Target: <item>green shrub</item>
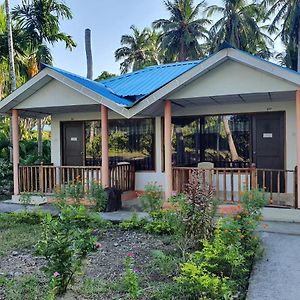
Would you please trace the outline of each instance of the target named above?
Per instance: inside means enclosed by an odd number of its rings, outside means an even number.
[[[217,203],[213,198],[213,191],[203,178],[205,175],[205,171],[201,170],[194,170],[189,184],[187,185],[186,192],[171,198],[171,200],[177,207],[176,212],[180,221],[178,224],[181,225],[177,229],[178,242],[180,243],[180,247],[184,256],[186,251],[193,249],[201,249],[202,245],[201,241],[211,239],[213,235],[215,223],[214,218],[216,214]]]
[[[54,294],[60,294],[65,293],[68,286],[71,283],[76,272],[80,270],[83,262],[87,255],[92,251],[96,250],[97,245],[95,237],[92,236],[93,228],[90,223],[91,218],[86,209],[82,206],[77,207],[73,206],[69,206],[62,209],[62,210],[58,218],[54,218],[49,214],[46,216],[43,222],[43,236],[37,245],[37,254],[44,256],[47,261],[47,265],[44,269],[50,280],[50,285]]]
[[[149,213],[161,210],[163,202],[162,195],[162,187],[157,185],[156,183],[146,184],[144,193],[138,198],[140,199],[143,210],[149,212]]]
[[[137,271],[134,267],[134,257],[133,259],[134,254],[130,251],[124,261],[125,268],[125,272],[122,279],[125,289],[129,295],[131,299],[138,299],[139,296],[141,292],[141,290],[139,286],[139,277]]]
[[[27,209],[28,205],[29,205],[31,204],[31,200],[32,194],[27,192],[24,192],[20,194],[20,198],[19,199],[20,203],[24,206],[25,210]]]
[[[1,159],[0,157],[0,195],[10,195],[12,191],[13,183],[13,177],[12,166],[10,162],[4,159]]]
[[[74,200],[76,205],[80,205],[80,200],[82,200],[83,199],[85,195],[84,191],[84,187],[78,176],[76,179],[74,183],[72,183],[65,185],[65,190],[67,198],[75,199]]]
[[[152,253],[152,260],[151,265],[154,270],[159,272],[160,273],[165,277],[172,275],[177,268],[178,262],[178,258],[177,260],[174,256],[165,254],[163,251],[158,250],[154,250]]]
[[[107,205],[107,194],[103,187],[100,185],[96,183],[91,183],[91,184],[88,197],[95,205],[95,209],[100,212],[105,210],[105,209]]]
[[[45,217],[46,215],[47,214],[40,209],[35,209],[35,210],[27,212],[28,211],[24,210],[20,212],[14,212],[9,214],[12,221],[16,223],[21,223],[32,224],[40,224]]]
[[[160,234],[158,235],[167,234],[174,234],[177,230],[179,225],[178,223],[178,219],[177,215],[174,211],[164,210],[158,210],[160,211],[155,211],[149,214],[151,215],[152,220],[148,222],[144,225],[144,230],[149,233]]]
[[[119,225],[121,229],[126,230],[136,230],[143,229],[143,228],[147,222],[147,220],[139,218],[136,212],[134,212],[130,218],[121,222]]]
[[[207,240],[203,240],[203,249],[190,255],[189,260],[181,266],[181,274],[175,280],[195,298],[207,297],[209,299],[227,299],[240,297],[245,290],[259,243],[259,240],[255,233],[261,213],[261,209],[265,204],[263,192],[255,190],[247,193],[243,196],[243,200],[240,206],[238,214],[234,216],[229,216],[223,219],[219,219],[212,241]]]

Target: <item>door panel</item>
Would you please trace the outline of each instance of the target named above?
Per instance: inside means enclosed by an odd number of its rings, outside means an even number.
[[[68,166],[83,166],[84,149],[83,145],[84,129],[83,122],[66,122],[62,124],[63,140],[63,165]]]
[[[267,113],[265,114],[258,114],[253,116],[253,160],[257,168],[262,169],[273,169],[284,170],[284,113]],[[284,178],[283,173],[279,176],[279,172],[274,171],[272,172],[266,172],[263,179],[263,172],[258,172],[258,182],[260,187],[266,186],[267,191],[277,192],[279,188],[282,193],[284,190]],[[278,184],[278,176],[280,177],[280,188]]]

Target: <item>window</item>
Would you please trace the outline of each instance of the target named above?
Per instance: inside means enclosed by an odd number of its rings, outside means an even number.
[[[155,136],[154,119],[135,119],[127,120],[123,119],[121,120],[109,120],[109,154],[110,164],[114,165],[120,162],[132,162],[135,166],[136,170],[154,170],[154,146]],[[101,165],[101,134],[100,121],[90,121],[85,123],[86,149],[86,165]]]
[[[232,115],[193,117],[175,117],[172,119],[173,127],[173,134],[172,138],[173,150],[173,164],[176,166],[197,166],[198,162],[203,161],[210,161],[214,163],[215,167],[243,167],[249,165],[250,159],[250,115]]]

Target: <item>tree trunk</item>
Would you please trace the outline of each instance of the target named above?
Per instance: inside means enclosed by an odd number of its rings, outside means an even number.
[[[223,122],[224,126],[228,141],[229,148],[231,155],[231,157],[232,161],[236,161],[240,160],[240,158],[237,152],[234,141],[232,135],[229,125],[229,123],[225,115],[223,118]]]
[[[91,80],[93,79],[93,60],[92,56],[91,37],[91,31],[90,29],[86,29],[85,32],[85,47],[86,51],[87,67],[87,78]],[[93,141],[95,133],[95,122],[91,122],[90,131],[90,144]]]
[[[93,60],[92,56],[91,41],[91,31],[90,29],[86,29],[85,32],[85,47],[86,51],[87,67],[87,78],[92,80],[93,78]]]
[[[39,119],[37,121],[37,126],[38,142],[38,156],[42,157],[43,155],[43,148],[42,131],[42,121],[43,120]]]
[[[186,61],[187,57],[186,52],[185,44],[183,39],[181,39],[180,42],[180,50],[179,57],[179,61]]]
[[[13,92],[16,88],[16,76],[15,72],[14,55],[13,37],[12,32],[12,22],[10,12],[10,5],[9,0],[5,0],[6,15],[7,21],[8,42],[9,62],[9,69],[11,84],[11,92]]]
[[[13,39],[12,30],[12,24],[10,12],[10,4],[9,0],[5,0],[6,17],[8,37],[8,44],[9,60],[9,64],[10,84],[10,92],[13,92],[16,88],[16,76],[15,72],[14,55]],[[12,146],[12,122],[10,125],[10,140]],[[12,154],[12,149],[10,146],[10,161],[12,162],[13,159]]]

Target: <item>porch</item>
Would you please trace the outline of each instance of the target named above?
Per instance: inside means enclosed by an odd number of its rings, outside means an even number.
[[[224,49],[204,61],[157,66],[108,80],[100,84],[53,67],[46,67],[34,78],[7,98],[0,106],[0,112],[12,116],[12,123],[14,179],[14,195],[26,192],[52,193],[57,186],[79,180],[89,190],[89,182],[98,182],[104,187],[119,187],[124,191],[129,189],[141,191],[147,183],[156,182],[161,185],[167,199],[172,195],[172,191],[182,192],[193,171],[202,162],[211,162],[213,167],[205,172],[205,180],[215,189],[216,197],[227,203],[239,202],[241,192],[251,188],[265,188],[272,205],[294,207],[296,198],[300,204],[299,187],[299,168],[296,173],[294,167],[300,164],[300,79],[299,73],[294,73],[234,49]],[[40,118],[51,115],[51,166],[19,166],[19,117]],[[125,161],[134,164],[134,169],[121,171],[117,164]]]
[[[203,178],[203,182],[210,186],[214,190],[215,198],[225,204],[236,204],[240,202],[243,193],[251,189],[261,188],[265,190],[268,201],[268,206],[276,207],[297,208],[297,170],[260,169],[253,165],[248,168],[219,168],[205,169],[189,167],[173,167],[172,172],[173,191],[177,193],[184,192],[186,187],[189,182],[194,171],[201,171]],[[43,195],[52,195],[56,192],[64,185],[69,185],[77,182],[81,183],[87,194],[93,184],[102,185],[101,171],[101,167],[93,166],[51,166],[41,165],[39,166],[19,166],[19,173],[18,173],[20,193],[31,193]],[[135,172],[133,164],[121,164],[111,168],[110,167],[109,186],[119,189],[123,192],[131,191],[135,191]]]
[[[93,184],[102,185],[101,166],[52,166],[42,165],[36,166],[19,166],[18,178],[19,180],[19,189],[20,193],[30,193],[46,195],[52,195],[59,190],[62,186],[77,183],[81,183],[86,193],[88,193]],[[134,191],[135,187],[135,173],[133,165],[129,164],[119,164],[109,169],[109,186],[119,189],[123,192],[130,191]]]

